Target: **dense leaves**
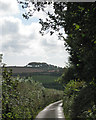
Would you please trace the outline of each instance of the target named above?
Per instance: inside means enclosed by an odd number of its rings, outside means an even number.
[[[12,77],[12,71],[7,71],[7,69],[5,68],[3,68],[3,71],[2,76],[3,74],[2,83],[2,89],[3,87],[2,96],[2,120],[7,120],[11,119],[15,120],[19,118],[19,119],[24,120],[24,119],[28,119],[32,120],[36,116],[38,112],[44,108],[44,107],[52,102],[59,100],[60,100],[63,94],[62,91],[60,91],[52,89],[46,89],[38,82],[34,82],[31,77],[25,78],[15,77],[17,78]]]
[[[68,42],[67,42],[70,47],[70,60],[72,64],[74,64],[75,67],[77,71],[78,77],[81,79],[83,79],[88,82],[89,81],[93,81],[91,80],[96,79],[96,75],[94,70],[96,69],[96,63],[95,65],[96,57],[96,53],[95,55],[96,49],[96,44],[94,44],[94,42],[96,38],[96,20],[95,15],[96,11],[96,7],[94,3],[74,3],[76,4],[69,3],[68,6],[66,13],[66,24],[65,29],[66,27],[66,32],[68,32],[68,39],[67,37]],[[68,18],[71,17],[71,19]]]
[[[61,83],[63,83],[63,84],[65,87],[67,83],[71,80],[76,80],[77,78],[76,70],[73,65],[69,67],[66,67],[64,71],[64,72],[61,77],[59,77],[57,81]]]
[[[83,81],[78,82],[73,80],[71,80],[66,86],[64,91],[63,106],[66,119],[71,120],[76,120],[80,119],[89,120],[95,120],[96,116],[96,105],[95,101],[96,97],[95,95],[96,93],[96,87],[95,89],[94,85],[90,85],[86,86],[88,85]]]
[[[88,85],[90,86],[83,87],[83,89],[81,90],[79,95],[75,98],[73,104],[72,105],[72,109],[71,118],[74,120],[75,117],[75,120],[80,119],[78,118],[87,119],[93,119],[94,120],[96,117],[96,106],[95,102],[96,96],[95,98],[96,92],[96,88],[92,85]]]
[[[13,79],[13,81],[11,77],[12,75],[12,71],[7,71],[5,68],[2,74],[3,78],[2,76],[2,98],[3,96],[2,101],[2,114],[3,112],[2,117],[3,119],[10,118],[8,119],[13,118],[11,119],[15,118],[13,111],[14,106],[14,102],[16,101],[13,101],[19,99],[17,98],[18,94],[19,94],[17,89],[18,81]]]
[[[71,81],[67,83],[64,91],[63,105],[64,112],[65,116],[65,118],[71,120],[72,118],[71,113],[72,115],[72,106],[74,102],[74,100],[79,94],[81,89],[85,87],[86,85],[87,84],[83,81],[79,82],[72,80]],[[79,105],[81,104],[76,103]],[[74,119],[76,117],[75,115]]]

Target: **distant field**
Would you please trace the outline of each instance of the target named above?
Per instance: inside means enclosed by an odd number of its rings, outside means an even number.
[[[24,67],[7,67],[7,69],[12,69],[13,76],[18,76],[19,75],[21,77],[29,77],[29,76],[33,78],[34,81],[37,81],[43,84],[43,86],[47,88],[58,89],[62,89],[62,87],[63,86],[59,85],[59,83],[55,82],[55,80],[59,79],[57,78],[61,76],[62,72],[57,72],[53,70],[54,71],[50,70],[52,71],[45,69],[38,68]]]
[[[55,82],[56,79],[57,81],[58,77],[56,76],[44,75],[32,75],[33,80],[38,81],[42,83],[50,83]]]
[[[18,75],[23,77],[24,75],[26,77],[34,75],[43,75],[41,74],[46,75],[44,74],[48,75],[59,76],[62,74],[62,71],[58,71],[57,69],[57,71],[53,70],[49,70],[46,68],[47,69],[43,68],[39,68],[25,67],[6,67],[8,70],[11,69],[13,74],[13,76],[18,76]]]
[[[58,78],[58,76],[46,75],[32,75],[33,80],[36,81],[37,81],[43,84],[44,87],[48,88],[61,89],[62,89],[62,86],[58,83],[56,81]]]

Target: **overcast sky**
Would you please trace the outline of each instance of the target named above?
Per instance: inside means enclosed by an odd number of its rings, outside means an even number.
[[[52,36],[51,36],[48,34],[41,36],[39,33],[41,26],[38,22],[38,16],[42,18],[46,18],[47,16],[45,13],[41,12],[38,13],[36,12],[33,17],[28,20],[26,20],[22,17],[22,13],[24,12],[22,9],[15,0],[0,0],[0,51],[1,51],[0,53],[3,53],[3,63],[5,63],[8,65],[25,65],[29,63],[30,62],[46,62],[46,63],[55,65],[63,67],[65,66],[68,60],[68,54],[65,50],[64,43],[63,41],[58,40],[57,34],[55,34]],[[51,10],[49,11],[53,11],[50,6],[50,8],[46,8],[49,9]]]

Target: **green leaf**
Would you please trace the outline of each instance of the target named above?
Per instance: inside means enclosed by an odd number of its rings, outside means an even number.
[[[74,29],[77,30],[81,27],[79,25],[75,25],[76,28]]]
[[[75,89],[75,91],[79,91],[81,90]]]
[[[77,64],[77,68],[79,65],[80,64]]]
[[[77,30],[81,27],[75,23],[73,25],[75,26],[75,30]]]
[[[85,37],[85,34],[82,34],[82,37]]]
[[[72,37],[72,34],[69,34],[70,37]]]
[[[84,8],[80,6],[77,7],[82,11],[84,10]]]

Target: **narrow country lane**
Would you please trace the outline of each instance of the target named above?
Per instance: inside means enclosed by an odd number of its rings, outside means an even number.
[[[52,120],[50,119],[55,120],[60,120],[58,119],[62,118],[62,120],[65,120],[62,106],[63,102],[62,104],[62,100],[61,100],[59,101],[58,101],[54,103],[53,103],[48,106],[38,114],[35,120],[39,119],[42,120]]]

